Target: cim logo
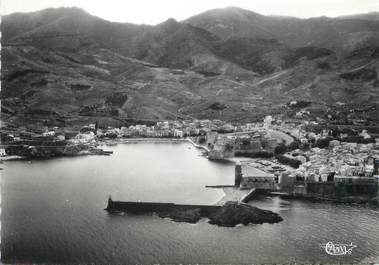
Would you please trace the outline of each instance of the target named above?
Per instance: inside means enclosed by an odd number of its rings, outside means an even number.
[[[344,255],[348,254],[351,255],[352,253],[352,249],[358,246],[351,244],[353,243],[347,244],[335,244],[331,242],[327,242],[329,243],[323,244],[322,243],[321,247],[324,248],[326,253],[330,255],[336,255],[334,256],[340,255]]]

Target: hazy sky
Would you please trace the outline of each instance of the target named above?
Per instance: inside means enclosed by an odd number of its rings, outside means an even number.
[[[305,18],[319,16],[331,16],[331,17],[343,15],[379,11],[379,0],[101,0],[1,0],[1,15],[17,12],[27,12],[34,11],[50,7],[75,6],[82,8],[94,15],[111,21],[151,24],[156,24],[164,21],[169,18],[174,18],[177,20],[181,20],[210,9],[231,6],[235,6],[251,10],[266,15],[280,15],[293,16]]]

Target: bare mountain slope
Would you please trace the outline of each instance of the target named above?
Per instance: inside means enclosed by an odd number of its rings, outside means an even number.
[[[150,120],[188,118],[214,118],[237,121],[252,121],[270,113],[284,113],[288,102],[295,99],[309,101],[322,112],[338,101],[345,106],[376,106],[378,96],[379,44],[370,32],[376,24],[371,21],[349,22],[343,27],[351,29],[349,34],[358,34],[363,46],[353,43],[341,53],[324,47],[310,44],[307,36],[302,35],[302,31],[309,31],[308,26],[323,32],[323,27],[316,26],[332,19],[323,18],[311,20],[300,20],[293,18],[273,18],[238,9],[227,9],[212,11],[184,22],[178,22],[171,19],[155,26],[136,25],[108,22],[75,8],[50,9],[28,14],[15,14],[4,17],[2,25],[3,36],[2,63],[2,119],[9,124],[56,124],[75,125],[97,120],[109,125],[121,124],[131,119],[143,119]],[[279,24],[275,24],[277,19],[294,23],[293,34],[300,28],[298,38],[303,38],[301,43],[308,43],[303,47],[293,47],[283,38],[277,36]],[[227,23],[230,19],[240,26],[231,37],[208,26],[214,23]],[[255,23],[260,26],[247,29],[249,23]],[[321,36],[315,36],[311,43],[316,43]],[[343,19],[335,23],[345,23],[347,19]],[[207,18],[206,24],[202,24],[202,18]],[[366,34],[371,38],[362,38]]]
[[[233,7],[210,10],[185,20],[184,22],[207,30],[224,39],[239,37],[256,38],[265,38],[276,39],[288,45],[297,47],[306,46],[314,46],[326,48],[338,51],[342,47],[349,52],[365,45],[359,38],[364,34],[364,38],[369,42],[373,39],[378,42],[379,26],[379,22],[370,15],[366,21],[363,16],[340,18],[335,19],[324,17],[305,19],[301,19],[289,17],[265,16],[244,9]],[[344,47],[345,42],[358,42],[352,47],[350,46]]]

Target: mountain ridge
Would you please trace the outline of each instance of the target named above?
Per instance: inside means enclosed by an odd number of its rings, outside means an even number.
[[[247,10],[236,8],[232,8],[233,12],[229,12],[229,9],[224,9],[220,8],[207,11],[184,20],[188,23],[206,29],[224,39],[232,37],[249,37],[253,36],[257,37],[268,38],[267,33],[268,31],[271,38],[277,39],[291,46],[296,47],[305,46],[309,45],[332,49],[336,51],[341,47],[341,43],[351,40],[355,36],[350,36],[349,34],[362,31],[368,32],[378,38],[378,21],[338,18],[339,19],[324,17],[302,19],[290,17],[276,17],[264,16]],[[350,51],[356,48],[351,48],[342,47]]]
[[[210,10],[205,18],[203,13],[184,21],[169,19],[155,26],[108,22],[76,8],[48,9],[40,13],[4,16],[1,26],[3,33],[2,103],[3,119],[10,123],[26,122],[31,117],[36,121],[48,120],[53,123],[58,121],[73,124],[99,120],[113,124],[119,124],[126,119],[211,118],[246,121],[258,119],[268,114],[286,113],[287,103],[292,100],[311,101],[315,112],[325,111],[336,102],[341,102],[347,106],[356,106],[362,104],[370,106],[377,104],[379,64],[377,58],[379,47],[379,22],[357,19],[292,19],[272,18],[238,8],[223,9],[220,16],[217,11]],[[330,25],[336,25],[345,31],[326,45],[321,45],[329,35]],[[229,27],[240,27],[232,34],[225,36],[228,31],[217,31],[219,22]],[[288,36],[299,30],[298,45],[293,45],[287,41]],[[282,26],[292,30],[286,33]],[[255,27],[248,27],[253,20]],[[314,34],[302,34],[308,31]]]

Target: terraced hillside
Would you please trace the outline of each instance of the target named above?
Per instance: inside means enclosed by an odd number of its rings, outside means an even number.
[[[73,126],[95,121],[108,125],[120,125],[133,120],[152,120],[190,118],[214,118],[233,121],[254,121],[268,114],[288,112],[287,103],[293,100],[302,100],[312,102],[312,110],[321,116],[329,107],[357,108],[364,106],[371,110],[364,114],[364,118],[375,119],[377,112],[379,56],[379,43],[370,38],[364,45],[350,46],[342,52],[316,41],[311,43],[320,45],[295,46],[274,34],[267,36],[250,32],[244,35],[226,37],[208,27],[212,19],[216,21],[222,19],[226,11],[235,21],[234,9],[225,9],[221,15],[216,12],[208,17],[206,27],[195,17],[183,22],[172,20],[153,26],[112,23],[93,16],[77,8],[62,8],[45,10],[27,14],[15,14],[4,17],[2,25],[3,38],[2,43],[2,119],[6,124],[15,126],[49,124]],[[379,32],[374,20],[363,23],[360,16],[356,25],[349,19],[346,27],[354,34],[361,32]],[[307,25],[311,22],[294,19]],[[264,17],[266,21],[276,18]]]

